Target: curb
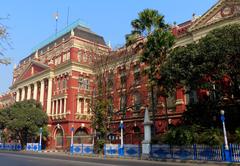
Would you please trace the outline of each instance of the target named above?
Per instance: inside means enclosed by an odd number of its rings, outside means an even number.
[[[59,150],[44,150],[40,151],[40,153],[67,153],[67,151]]]
[[[240,163],[232,162],[218,161],[214,161],[196,160],[189,160],[171,159],[165,159],[149,158],[145,158],[139,157],[141,158],[128,157],[106,156],[105,158],[105,156],[101,154],[83,155],[74,154],[72,155],[66,151],[58,150],[45,150],[40,152],[36,152],[18,151],[19,152],[13,151],[7,151],[10,152],[17,153],[34,154],[39,154],[52,155],[56,154],[57,155],[62,155],[71,157],[84,158],[89,158],[105,160],[127,160],[131,161],[133,160],[147,162],[147,161],[151,162],[167,162],[176,163],[180,163],[184,164],[185,163],[196,164],[200,164],[223,165],[240,165]],[[5,151],[0,151],[1,152],[7,152]]]

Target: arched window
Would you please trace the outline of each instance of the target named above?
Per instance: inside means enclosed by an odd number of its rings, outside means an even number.
[[[137,90],[135,93],[134,91],[133,98],[133,103],[134,109],[135,111],[139,111],[141,107],[141,96],[139,92]]]
[[[120,100],[120,109],[122,112],[126,111],[127,103],[126,99],[126,95],[124,94],[122,94]]]
[[[114,85],[114,74],[112,70],[108,75],[108,79],[107,86],[108,90],[112,90]]]
[[[86,128],[82,127],[84,128],[81,127],[79,128],[78,128],[74,135],[74,143],[78,144],[82,144],[83,143],[88,144],[92,142],[92,136],[87,134]]]
[[[138,126],[134,126],[136,127],[133,127],[133,132],[136,134],[140,133],[140,128]]]
[[[112,116],[113,114],[113,97],[109,96],[111,97],[108,97],[108,103],[109,101],[108,110],[108,114]]]
[[[63,130],[60,128],[61,129],[57,129],[55,136],[56,140],[56,146],[58,147],[62,147],[63,145]]]
[[[83,136],[87,135],[87,132],[85,128],[81,128],[77,129],[77,131],[75,132],[75,136]]]

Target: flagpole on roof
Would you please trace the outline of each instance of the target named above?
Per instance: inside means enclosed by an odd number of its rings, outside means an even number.
[[[54,13],[55,23],[56,21],[55,29],[55,33],[57,36],[58,28],[58,17],[59,19],[58,9],[56,13]]]

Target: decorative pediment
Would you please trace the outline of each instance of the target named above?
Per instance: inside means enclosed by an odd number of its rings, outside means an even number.
[[[49,68],[49,66],[41,63],[37,61],[32,60],[21,73],[17,79],[18,81],[21,80],[29,78],[39,73],[44,71],[45,70]]]
[[[239,16],[240,12],[240,1],[238,0],[221,0],[211,8],[204,14],[196,20],[195,21],[191,26],[189,29],[190,31],[204,27],[214,23],[219,22],[235,16]]]

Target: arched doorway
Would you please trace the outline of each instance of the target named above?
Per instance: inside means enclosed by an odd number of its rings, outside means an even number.
[[[92,136],[88,134],[87,130],[88,129],[84,128],[80,127],[82,128],[78,128],[76,131],[74,135],[74,144],[91,144],[92,142]]]
[[[142,140],[141,131],[141,130],[138,126],[134,126],[132,129],[133,133],[132,143],[135,144],[140,144]]]
[[[55,137],[55,145],[57,149],[62,149],[63,147],[63,132],[62,128],[56,128]]]

